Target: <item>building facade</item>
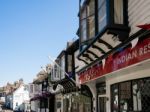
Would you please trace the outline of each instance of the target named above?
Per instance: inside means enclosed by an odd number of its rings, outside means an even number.
[[[128,112],[130,111],[135,112],[139,111],[144,112],[148,112],[149,111],[150,102],[149,98],[150,98],[149,90],[150,86],[150,68],[149,70],[150,62],[150,30],[142,29],[136,26],[142,25],[149,24],[150,16],[149,7],[150,1],[136,0],[137,1],[129,0],[80,0],[79,25],[79,33],[78,33],[80,40],[80,52],[77,58],[84,63],[81,68],[77,72],[79,77],[79,81],[81,85],[87,85],[92,93],[93,99],[93,105],[92,112]]]
[[[50,93],[48,88],[49,88],[48,78],[48,74],[47,70],[45,71],[43,70],[39,72],[36,79],[33,81],[34,82],[30,84],[30,100],[31,108],[30,106],[31,111],[36,112],[48,112],[53,111],[52,101],[53,99],[53,95]]]

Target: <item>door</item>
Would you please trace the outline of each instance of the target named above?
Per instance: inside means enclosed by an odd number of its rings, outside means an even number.
[[[106,112],[106,97],[98,97],[98,112]]]

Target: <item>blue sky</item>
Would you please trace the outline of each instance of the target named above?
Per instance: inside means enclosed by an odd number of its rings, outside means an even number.
[[[51,62],[48,58],[49,54],[52,57],[57,57],[60,51],[66,47],[66,42],[70,40],[76,36],[76,32],[78,27],[78,20],[77,16],[78,10],[78,0],[0,0],[0,86],[5,85],[8,81],[12,83],[12,82],[17,80],[23,78],[26,83],[32,82],[33,78],[35,78],[36,74],[41,70],[41,66],[44,66]]]

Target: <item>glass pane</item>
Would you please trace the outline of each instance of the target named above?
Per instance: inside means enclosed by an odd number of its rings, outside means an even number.
[[[106,112],[106,97],[99,97],[99,111],[97,112]]]
[[[88,10],[87,13],[88,11],[88,16],[87,20],[88,24],[87,23],[88,27],[88,39],[93,38],[95,35],[95,13],[94,15],[95,11],[95,4],[94,0],[91,0],[88,6]]]
[[[136,111],[141,111],[142,110],[141,99],[141,91],[140,90],[141,86],[140,88],[141,82],[142,81],[133,81],[132,89],[134,90],[132,90],[133,94],[133,110]]]
[[[106,12],[106,0],[98,0],[98,26],[99,32],[105,27],[107,23]]]
[[[132,106],[131,93],[131,82],[123,82],[125,83],[121,83],[119,86],[120,100],[120,105],[119,103],[120,107],[120,110],[124,112],[129,112],[127,111],[132,110]]]
[[[86,7],[82,10],[81,15],[81,20],[86,18]]]
[[[150,110],[150,79],[140,79],[142,80],[137,80],[133,82],[133,87],[132,85],[133,91],[133,107],[134,111],[149,112]]]
[[[114,0],[114,22],[117,24],[123,24],[123,0]]]
[[[69,73],[72,72],[72,55],[68,55],[68,71]]]
[[[111,89],[112,93],[111,95],[112,97],[112,101],[111,99],[112,103],[112,112],[118,112],[119,107],[118,106],[118,84],[114,84],[116,85],[113,85]]]
[[[88,16],[93,15],[95,11],[95,1],[94,0],[90,0],[89,7],[88,5],[89,9],[88,7],[89,11],[87,12],[89,12]]]
[[[87,38],[87,28],[86,30],[87,26],[86,23],[87,25],[86,20],[87,19],[83,19],[81,22],[81,41],[84,42]]]
[[[95,35],[95,20],[94,16],[92,16],[88,18],[88,36],[89,38],[93,38]]]
[[[62,80],[65,76],[65,56],[62,56],[61,59],[61,78]]]

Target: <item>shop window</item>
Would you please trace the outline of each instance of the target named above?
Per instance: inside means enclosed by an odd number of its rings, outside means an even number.
[[[141,97],[141,92],[140,87],[141,89],[141,83],[142,85],[141,81],[133,81],[132,89],[133,87],[132,92],[133,90],[133,110],[136,111],[141,111],[142,110]]]
[[[146,112],[144,111],[149,112],[150,110],[150,79],[144,79],[140,80],[137,80],[133,82],[133,88],[132,86],[133,90],[133,103],[134,111],[142,111]]]
[[[150,112],[150,78],[146,78],[144,79],[134,80],[126,82],[115,84],[111,86],[111,104],[112,112],[131,112],[129,111],[136,112]]]
[[[122,111],[127,112],[133,109],[132,108],[131,106],[132,106],[131,91],[131,82],[123,82],[125,83],[121,83],[119,86],[120,99],[119,103],[121,112]]]
[[[111,105],[112,109],[112,112],[118,112],[119,109],[118,104],[118,84],[116,84],[112,86],[112,88],[111,92],[112,92],[111,96],[112,106]]]

